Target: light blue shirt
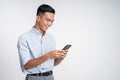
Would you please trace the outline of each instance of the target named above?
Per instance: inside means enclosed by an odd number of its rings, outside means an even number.
[[[49,34],[46,32],[43,37],[41,37],[40,32],[36,29],[33,27],[30,31],[25,33],[21,36],[19,37],[17,46],[20,60],[21,68],[23,72],[27,74],[36,73],[44,72],[48,71],[53,70],[54,64],[54,59],[49,59],[44,62],[36,67],[29,69],[26,70],[24,67],[24,66],[28,61],[32,59],[37,58],[44,55],[50,51],[55,50],[56,46],[54,37],[50,34]]]

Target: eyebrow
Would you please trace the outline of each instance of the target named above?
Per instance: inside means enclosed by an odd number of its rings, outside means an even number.
[[[48,18],[46,18],[47,20],[54,21],[54,19],[52,20]]]

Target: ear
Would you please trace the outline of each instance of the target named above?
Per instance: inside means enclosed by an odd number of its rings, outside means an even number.
[[[41,17],[37,15],[36,18],[37,21],[39,22],[41,18]]]

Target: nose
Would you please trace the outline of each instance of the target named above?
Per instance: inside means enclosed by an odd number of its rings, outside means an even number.
[[[49,21],[48,24],[48,26],[51,26],[53,22],[51,21]]]

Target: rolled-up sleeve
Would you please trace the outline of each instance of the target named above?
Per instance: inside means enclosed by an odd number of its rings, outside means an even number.
[[[30,52],[26,39],[25,38],[21,38],[21,36],[18,40],[17,46],[20,60],[21,66],[24,66],[31,58],[32,60],[31,54],[30,56]]]

